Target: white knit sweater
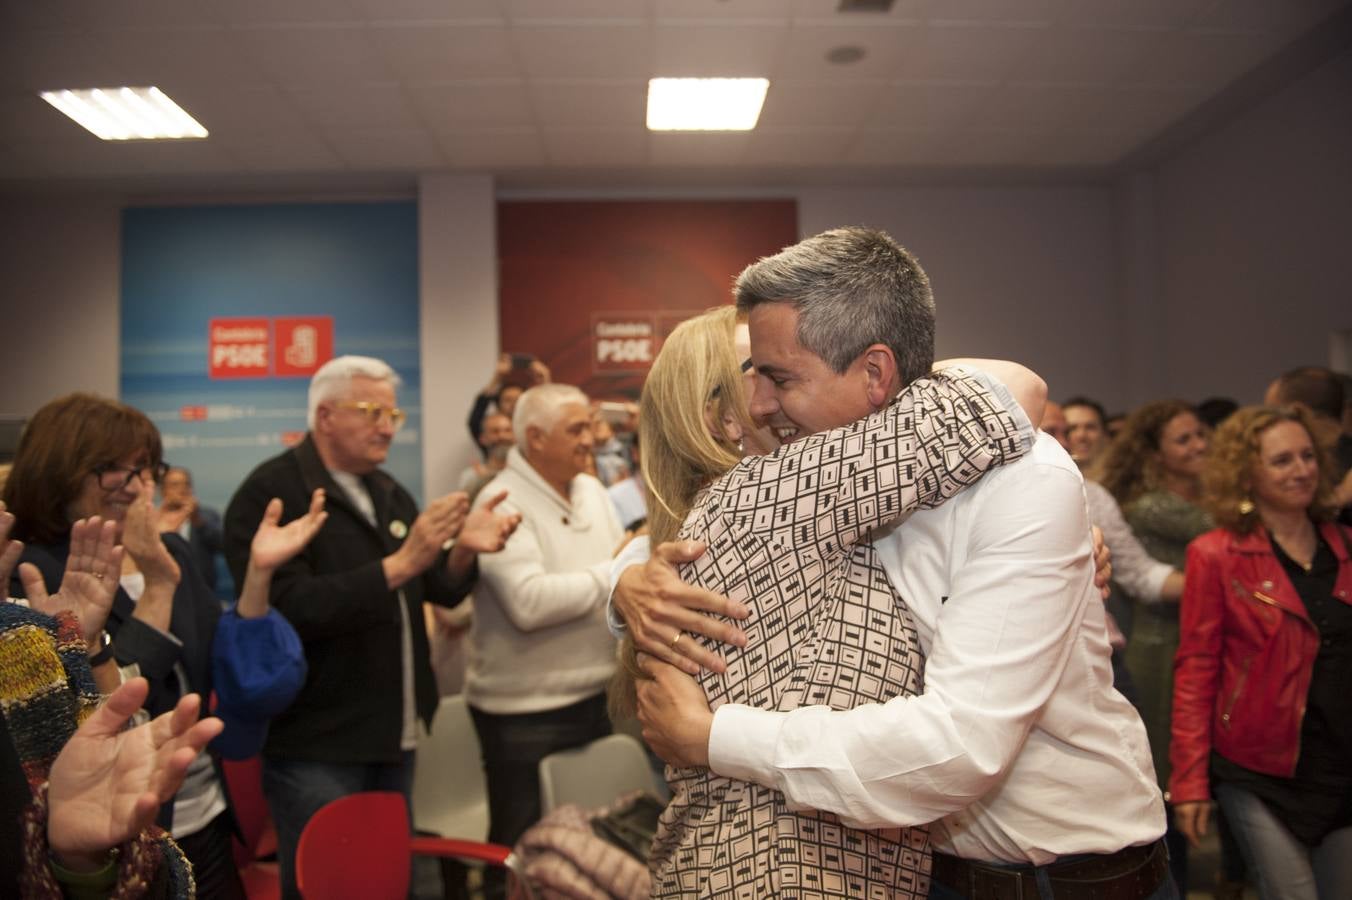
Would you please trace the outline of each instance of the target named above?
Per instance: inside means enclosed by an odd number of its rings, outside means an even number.
[[[517,714],[558,709],[602,692],[615,667],[615,642],[607,627],[604,612],[609,590],[609,565],[624,534],[605,489],[597,479],[585,474],[575,477],[570,486],[570,502],[563,499],[514,448],[504,470],[478,494],[479,505],[506,489],[509,496],[498,510],[522,513],[522,522],[502,552],[479,556],[480,579],[473,593],[474,615],[469,638],[470,651],[465,694],[470,705],[495,714]]]

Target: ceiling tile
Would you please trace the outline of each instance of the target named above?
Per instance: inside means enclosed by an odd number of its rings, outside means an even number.
[[[559,19],[627,19],[647,17],[651,14],[651,0],[501,0],[508,14],[515,21],[538,19],[552,20]]]
[[[1200,11],[1217,0],[1059,0],[1058,8],[1055,12],[1056,20],[1062,24],[1145,29],[1179,28],[1190,24]]]
[[[364,26],[345,25],[309,27],[257,27],[238,30],[240,43],[253,62],[283,87],[389,80],[392,75],[375,47],[369,30]]]
[[[119,0],[115,3],[90,3],[83,0],[44,0],[40,3],[16,3],[11,5],[40,7],[44,6],[64,8],[69,23],[87,27],[125,29],[185,26],[220,25],[225,23],[225,8],[232,4],[223,4],[209,0]]]
[[[1050,22],[1060,7],[1061,0],[978,0],[925,0],[919,5],[926,18],[932,22],[954,21],[999,23],[1018,22]]]
[[[371,22],[408,22],[485,21],[506,22],[498,0],[410,0],[348,0],[353,9]]]
[[[991,108],[999,90],[999,82],[898,81],[882,91],[873,119],[866,128],[900,128],[908,130],[936,131],[960,128],[974,119],[978,112]]]
[[[421,130],[357,129],[327,129],[325,134],[329,144],[350,169],[362,171],[378,171],[436,169],[444,165],[445,161],[436,142],[429,133]]]
[[[914,22],[885,20],[875,25],[857,25],[852,18],[843,22],[839,20],[796,22],[790,32],[772,78],[791,78],[799,80],[822,78],[838,80],[885,78],[900,74],[905,60],[920,51],[926,30]],[[830,63],[826,58],[829,51],[842,46],[856,46],[865,50],[865,56],[856,63],[842,65]]]
[[[778,81],[771,84],[757,128],[782,127],[857,126],[863,124],[876,107],[890,92],[890,86],[884,81],[856,82],[806,82]]]
[[[679,20],[696,21],[746,19],[755,19],[768,23],[777,20],[786,24],[793,10],[791,3],[786,0],[719,0],[654,0],[653,11],[659,22]]]
[[[459,79],[516,77],[519,70],[513,55],[509,33],[505,25],[455,25],[435,23],[417,23],[409,25],[382,25],[371,28],[371,37],[387,68],[398,77],[410,81],[432,82]]]
[[[77,135],[85,133],[84,129],[42,99],[36,92],[17,92],[0,96],[0,140],[5,142],[17,140],[34,141],[71,139]]]
[[[240,160],[245,172],[288,172],[333,171],[343,169],[343,162],[324,141],[314,134],[294,131],[261,132],[231,145],[231,153]]]
[[[0,35],[0,68],[9,87],[33,91],[69,88],[73,89],[113,86],[126,83],[119,80],[120,71],[108,58],[102,43],[92,35],[63,30],[45,31],[15,31]]]
[[[220,84],[201,86],[193,84],[176,88],[170,96],[207,128],[213,139],[239,134],[250,134],[277,129],[294,130],[298,127],[296,110],[288,96],[272,86],[246,86],[234,87]]]
[[[624,165],[638,165],[648,162],[647,130],[640,125],[632,128],[548,129],[543,131],[542,136],[548,161],[553,165],[580,167],[594,167]]]
[[[912,41],[899,73],[904,78],[912,80],[946,80],[969,81],[998,80],[1008,77],[1029,54],[1046,29],[1020,24],[998,26],[955,24],[926,26]]]
[[[305,121],[324,127],[366,127],[413,128],[418,123],[401,88],[394,84],[355,84],[357,85],[296,89],[287,91],[290,100]]]
[[[431,85],[417,85],[408,87],[407,92],[420,119],[435,131],[449,130],[462,126],[491,126],[496,127],[519,126],[535,126],[535,116],[527,86],[524,81],[467,82]]]
[[[866,166],[932,166],[942,164],[943,158],[940,152],[942,142],[936,132],[929,131],[902,129],[879,130],[858,133],[849,144],[841,158],[848,164]]]
[[[222,148],[215,146],[209,140],[201,141],[120,142],[99,140],[91,135],[88,140],[25,142],[15,142],[9,146],[21,165],[39,169],[44,175],[69,176],[73,168],[82,177],[108,177],[129,175],[202,174],[224,173],[236,170],[235,160]]]
[[[491,170],[495,167],[507,167],[514,168],[543,166],[545,162],[544,148],[537,131],[532,129],[498,130],[464,130],[437,133],[436,138],[449,164],[456,167],[481,167]]]
[[[998,130],[1067,130],[1081,120],[1092,90],[1079,85],[1035,83],[1006,84],[993,97],[989,108],[980,121],[980,127]]]
[[[221,14],[229,24],[249,26],[289,23],[313,24],[322,23],[352,23],[362,18],[354,7],[346,0],[231,0],[218,4]]]
[[[788,39],[789,29],[786,25],[772,24],[731,24],[710,25],[658,24],[654,34],[654,74],[682,77],[697,76],[751,77],[766,76],[776,70],[776,63]]]
[[[1090,167],[1111,165],[1135,148],[1139,142],[1135,132],[1121,132],[1109,130],[1050,132],[1039,134],[1036,140],[1028,147],[1025,161],[1027,165],[1048,168],[1070,166]]]
[[[654,74],[652,60],[652,30],[644,25],[620,24],[554,26],[548,25],[513,26],[512,32],[517,55],[525,72],[532,77],[587,78],[649,78]]]
[[[747,148],[749,158],[754,160],[754,165],[795,165],[828,166],[836,165],[843,156],[856,133],[853,129],[768,129],[753,131]]]
[[[734,165],[742,161],[755,133],[735,132],[680,133],[674,132],[649,132],[649,146],[652,162],[659,165],[691,166],[724,165]]]
[[[1113,82],[1138,72],[1154,53],[1159,37],[1159,31],[1114,29],[1067,26],[1049,28],[1041,32],[1032,45],[1031,51],[1022,57],[1008,74],[1009,79],[1023,81],[1080,82]]]
[[[234,31],[223,27],[205,28],[164,28],[98,32],[93,35],[101,44],[104,57],[120,72],[122,85],[157,85],[173,96],[173,88],[185,84],[210,85],[255,85],[265,82],[263,74],[250,64],[251,57],[241,47]]]
[[[583,82],[544,81],[533,83],[529,88],[538,121],[547,127],[560,125],[567,126],[607,125],[621,127],[643,126],[646,120],[646,106],[647,84],[643,81],[621,82]]]

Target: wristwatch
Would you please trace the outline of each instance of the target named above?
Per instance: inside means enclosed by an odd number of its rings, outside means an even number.
[[[113,656],[111,637],[106,630],[100,633],[100,649],[94,654],[89,657],[89,663],[92,669],[109,661]]]

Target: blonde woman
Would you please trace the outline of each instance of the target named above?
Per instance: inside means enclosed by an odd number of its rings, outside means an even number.
[[[644,475],[650,494],[650,528],[655,542],[684,538],[707,542],[710,551],[682,569],[682,578],[748,606],[747,647],[726,650],[726,671],[700,675],[711,706],[731,701],[778,711],[816,703],[842,709],[921,691],[923,662],[916,631],[904,604],[892,591],[870,541],[872,530],[918,508],[934,506],[979,478],[986,469],[1018,458],[1031,446],[1032,429],[1002,388],[983,376],[957,369],[914,382],[884,409],[847,427],[804,438],[765,456],[742,457],[747,445],[773,444],[773,437],[754,425],[748,411],[749,388],[734,344],[735,312],[731,307],[712,310],[679,326],[667,340],[645,383],[640,415]],[[926,828],[850,829],[829,813],[790,810],[776,791],[695,769],[667,768],[673,799],[662,817],[650,860],[654,896],[779,896],[783,895],[924,897],[928,891],[929,843]],[[995,364],[1007,380],[1028,372],[1012,364]],[[628,672],[636,671],[629,639],[622,648]]]

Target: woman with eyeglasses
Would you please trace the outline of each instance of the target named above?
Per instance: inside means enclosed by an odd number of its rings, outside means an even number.
[[[124,670],[134,665],[151,685],[144,708],[152,717],[175,708],[181,696],[193,693],[210,696],[212,641],[222,614],[219,604],[195,566],[189,546],[178,534],[159,534],[152,499],[155,484],[166,472],[158,430],[143,413],[122,403],[77,392],[47,403],[26,425],[3,497],[15,520],[14,536],[25,542],[22,560],[38,567],[49,591],[57,590],[70,549],[69,536],[72,523],[95,515],[118,524],[118,540],[125,548],[119,587],[104,629],[112,642],[90,661],[97,668],[111,656]],[[212,756],[203,753],[194,760],[178,793],[161,811],[157,823],[170,832],[192,864],[199,897],[245,897],[232,856],[232,819],[221,774]],[[9,586],[12,596],[24,596],[16,575]]]

